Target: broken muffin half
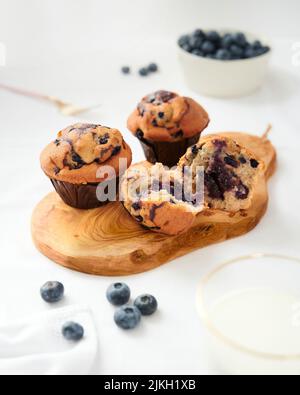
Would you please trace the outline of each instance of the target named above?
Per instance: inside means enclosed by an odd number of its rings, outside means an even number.
[[[121,185],[121,195],[125,207],[135,220],[143,226],[153,231],[169,235],[177,235],[185,232],[191,228],[198,214],[205,210],[219,210],[230,213],[236,213],[242,210],[247,210],[251,205],[259,174],[264,168],[264,164],[249,151],[239,145],[232,139],[220,136],[213,135],[202,139],[199,143],[188,149],[187,153],[182,157],[177,167],[170,170],[161,164],[152,165],[147,162],[132,166],[126,172]]]
[[[192,173],[194,180],[199,167],[203,167],[204,175],[204,184],[205,206],[211,209],[223,210],[229,212],[235,213],[241,210],[245,210],[250,207],[257,180],[259,173],[264,169],[264,164],[245,148],[241,147],[232,139],[213,135],[200,140],[198,144],[189,149],[184,157],[182,157],[179,163],[179,168],[183,169],[187,167]]]
[[[177,235],[186,232],[193,224],[197,215],[203,208],[203,200],[201,197],[201,191],[192,192],[193,187],[193,183],[188,184],[179,168],[174,170],[169,170],[161,164],[152,165],[146,162],[141,164],[135,165],[128,169],[123,178],[121,190],[121,194],[124,206],[137,222],[146,228],[153,231],[169,235]]]

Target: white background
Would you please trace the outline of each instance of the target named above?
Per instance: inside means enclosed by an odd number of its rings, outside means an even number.
[[[1,152],[0,243],[0,325],[33,312],[44,311],[47,307],[39,299],[39,287],[44,281],[57,279],[65,283],[67,294],[65,304],[86,303],[92,307],[98,323],[100,350],[99,360],[93,373],[106,374],[193,374],[216,373],[216,369],[210,367],[205,356],[203,330],[195,309],[195,291],[201,276],[214,266],[226,259],[253,252],[281,252],[300,257],[299,236],[299,166],[300,132],[299,109],[300,65],[293,64],[292,44],[300,42],[300,4],[298,0],[225,1],[179,0],[25,0],[0,0],[0,41],[7,47],[7,66],[0,68],[0,81],[22,87],[58,96],[78,104],[101,104],[100,111],[76,119],[64,117],[48,105],[0,91],[0,148]],[[269,122],[273,123],[272,140],[278,149],[279,159],[278,172],[270,183],[270,206],[267,215],[256,229],[244,237],[204,249],[177,260],[151,272],[123,279],[130,285],[135,296],[146,291],[152,293],[159,299],[160,309],[157,316],[144,320],[139,329],[130,333],[120,332],[113,323],[113,308],[106,303],[105,291],[112,280],[108,278],[94,277],[68,271],[54,264],[39,254],[32,245],[30,233],[30,217],[35,204],[52,189],[39,167],[39,153],[60,129],[76,121],[93,121],[120,128],[133,149],[135,161],[144,158],[137,142],[126,130],[126,118],[142,95],[159,88],[171,89],[199,100],[208,109],[212,120],[209,131],[232,130],[261,134]],[[273,42],[274,52],[272,66],[264,88],[255,94],[242,99],[223,101],[198,96],[186,88],[177,60],[175,41],[180,34],[203,26],[219,28],[230,27],[265,35]],[[131,65],[135,69],[152,61],[157,61],[162,71],[144,80],[136,75],[125,77],[118,71],[123,64]]]

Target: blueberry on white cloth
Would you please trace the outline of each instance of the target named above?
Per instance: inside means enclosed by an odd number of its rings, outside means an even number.
[[[27,318],[25,320],[5,325],[0,324],[0,375],[86,375],[91,373],[97,357],[98,349],[98,340],[96,328],[92,313],[89,308],[80,306],[71,306],[71,307],[55,309]],[[74,321],[79,323],[84,327],[85,333],[84,338],[78,343],[66,341],[62,335],[62,326],[69,321]]]

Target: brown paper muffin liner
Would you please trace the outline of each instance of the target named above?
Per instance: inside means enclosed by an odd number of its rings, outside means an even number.
[[[70,206],[79,209],[92,209],[100,207],[105,205],[111,201],[107,200],[102,201],[102,199],[99,200],[97,196],[97,191],[98,183],[82,184],[73,184],[56,180],[54,179],[50,179],[56,191],[65,203]],[[116,185],[116,193],[115,198],[117,198],[119,187],[119,178],[111,180],[112,186]]]
[[[201,134],[200,133],[191,138],[185,139],[180,141],[172,143],[168,142],[157,142],[148,140],[144,138],[139,138],[140,142],[142,146],[147,160],[151,163],[161,163],[170,168],[177,165],[180,158],[186,153],[187,149],[193,145],[197,144],[200,138]]]

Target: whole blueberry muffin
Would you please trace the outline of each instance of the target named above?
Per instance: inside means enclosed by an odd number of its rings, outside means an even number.
[[[169,167],[175,166],[182,155],[186,152],[187,148],[197,143],[203,130],[209,125],[209,117],[206,111],[196,102],[190,98],[180,96],[175,93],[161,90],[144,97],[130,116],[128,120],[128,128],[140,141],[144,150],[147,160],[152,163],[162,163]]]
[[[202,166],[204,172],[205,206],[211,209],[223,210],[234,213],[243,210],[248,209],[251,203],[257,180],[259,174],[264,168],[264,164],[246,149],[240,146],[232,139],[216,136],[208,136],[192,147],[188,149],[187,154],[179,161],[179,167],[182,168],[188,167],[192,173],[194,177]]]
[[[132,155],[130,147],[125,142],[121,134],[118,130],[103,126],[91,124],[83,124],[79,123],[71,126],[59,132],[57,138],[44,149],[41,155],[41,165],[44,172],[50,179],[57,192],[66,204],[79,209],[89,209],[98,207],[115,198],[118,191],[119,178],[125,171],[127,167],[123,164],[131,165]],[[114,192],[115,196],[107,196],[109,192]]]
[[[192,226],[197,215],[203,208],[202,201],[198,201],[195,196],[190,195],[187,200],[183,190],[183,182],[182,173],[176,170],[167,171],[161,163],[154,166],[147,162],[141,164],[135,165],[128,169],[123,178],[121,188],[121,193],[124,206],[134,219],[144,227],[155,232],[162,233],[168,235],[177,235],[185,232]]]

